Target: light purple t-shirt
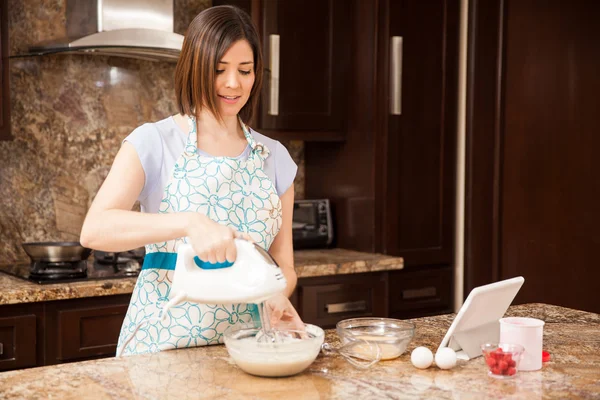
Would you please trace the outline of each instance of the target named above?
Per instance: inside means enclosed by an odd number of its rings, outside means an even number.
[[[136,150],[145,173],[145,183],[143,189],[138,198],[140,202],[142,212],[154,213],[158,212],[165,188],[171,176],[175,163],[183,151],[187,138],[187,133],[180,128],[171,116],[154,123],[147,123],[137,128],[123,140],[132,144]],[[297,166],[286,149],[280,142],[267,137],[250,129],[251,134],[256,141],[263,144],[270,150],[270,155],[265,159],[264,171],[275,185],[277,193],[281,196],[292,184],[296,176]],[[251,151],[249,144],[242,153],[236,159],[246,159]],[[211,156],[199,150],[200,155]]]

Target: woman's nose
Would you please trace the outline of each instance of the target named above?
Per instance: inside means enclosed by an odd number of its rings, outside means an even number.
[[[226,86],[230,88],[237,88],[239,85],[239,80],[236,72],[232,72],[227,74]]]

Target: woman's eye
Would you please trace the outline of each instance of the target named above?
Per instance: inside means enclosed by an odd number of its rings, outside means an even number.
[[[224,70],[216,70],[216,74],[220,74],[224,72]]]
[[[243,75],[248,75],[252,72],[250,70],[246,71],[240,70],[238,71]]]

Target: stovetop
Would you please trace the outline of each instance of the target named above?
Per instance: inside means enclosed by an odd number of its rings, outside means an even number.
[[[46,284],[98,280],[114,279],[138,276],[143,262],[144,254],[130,252],[122,253],[108,253],[97,251],[86,261],[82,261],[88,267],[85,276],[69,277],[67,273],[62,277],[48,279],[48,277],[39,277],[31,274],[32,268],[32,264],[0,265],[0,271],[8,274],[28,281],[33,283]]]

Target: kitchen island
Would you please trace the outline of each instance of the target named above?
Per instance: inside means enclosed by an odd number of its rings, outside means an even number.
[[[432,367],[426,370],[418,370],[410,364],[410,351],[418,346],[426,346],[434,351],[454,318],[453,314],[415,319],[416,332],[407,352],[397,359],[379,363],[367,370],[356,369],[338,356],[321,355],[304,373],[288,378],[261,378],[245,374],[231,361],[224,346],[215,346],[169,351],[157,354],[105,359],[0,373],[0,399],[25,398],[29,399],[52,398],[120,399],[133,398],[158,399],[172,398],[181,399],[215,398],[224,399],[319,399],[418,398],[455,399],[506,398],[523,399],[554,398],[600,398],[600,315],[581,311],[543,304],[530,304],[510,307],[507,315],[539,318],[546,322],[544,333],[544,348],[551,353],[551,360],[539,371],[518,373],[514,379],[503,381],[487,377],[483,359],[479,357],[470,361],[459,361],[454,369],[445,371]],[[339,343],[334,330],[327,330],[326,341],[335,346]]]

